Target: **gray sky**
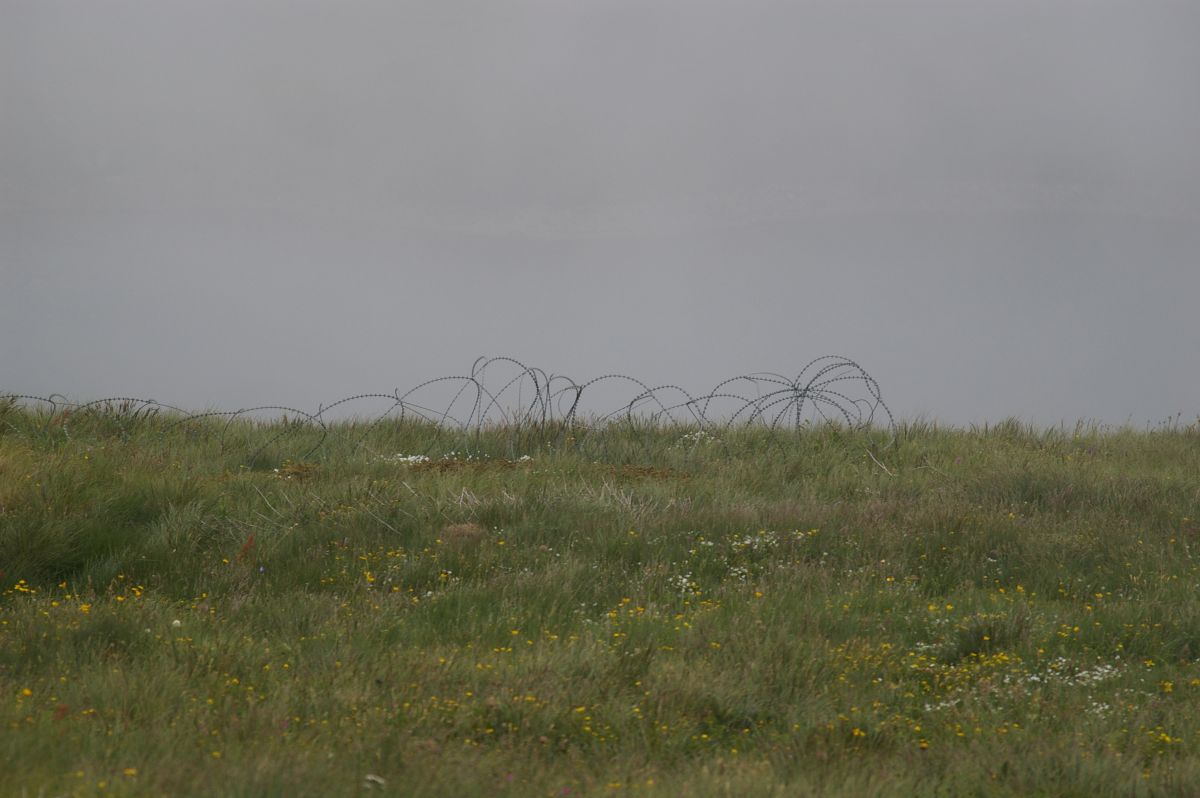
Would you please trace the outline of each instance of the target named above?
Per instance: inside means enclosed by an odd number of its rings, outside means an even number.
[[[879,382],[894,411],[958,424],[1014,416],[1044,424],[1085,418],[1137,424],[1199,414],[1200,174],[1200,5],[1190,0],[916,0],[421,2],[338,0],[0,0],[0,392],[63,393],[80,399],[127,393],[196,408],[278,402],[308,408],[360,391],[387,391],[467,369],[478,354],[507,354],[580,380],[614,370],[703,392],[723,378],[750,371],[797,372],[810,358],[831,352],[857,359]]]

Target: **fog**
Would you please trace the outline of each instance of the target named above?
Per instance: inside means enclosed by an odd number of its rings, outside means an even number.
[[[750,371],[796,372],[812,358],[832,352],[854,359],[876,379],[896,416],[965,424],[1013,416],[1044,425],[1086,419],[1140,425],[1199,414],[1200,182],[1200,5],[1187,1],[957,0],[474,2],[363,2],[359,0],[0,1],[0,393],[144,396],[195,409],[281,403],[311,409],[355,392],[402,390],[434,376],[467,372],[476,356],[504,354],[580,380],[614,371],[703,393],[722,379]]]

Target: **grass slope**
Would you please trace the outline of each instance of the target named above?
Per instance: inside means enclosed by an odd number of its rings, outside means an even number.
[[[116,408],[69,417],[0,406],[0,757],[4,795],[504,795],[1192,796],[1200,782],[1200,429],[1036,431],[1012,422],[974,432],[903,426],[894,447],[885,435],[827,428],[769,436],[762,430],[703,435],[684,428],[635,429],[618,425],[594,434],[497,427],[472,438],[413,423],[337,427],[316,450],[320,432],[291,424],[133,418]]]

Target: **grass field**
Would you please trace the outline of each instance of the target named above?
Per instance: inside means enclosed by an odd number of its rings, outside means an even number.
[[[134,418],[115,409],[66,417],[2,405],[0,422],[0,795],[232,796],[363,795],[1139,796],[1200,794],[1200,429],[1039,431],[1011,422],[972,432],[911,423],[890,435],[828,427],[771,435],[760,429],[704,434],[688,428],[611,426],[600,432],[498,428],[467,437],[413,422],[339,427],[317,449],[318,431],[292,424]]]

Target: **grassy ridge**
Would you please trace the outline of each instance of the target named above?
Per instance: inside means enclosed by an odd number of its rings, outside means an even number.
[[[885,435],[828,428],[771,436],[756,429],[706,436],[684,428],[612,428],[586,436],[497,427],[468,438],[413,423],[337,427],[318,449],[319,431],[282,424],[192,422],[100,412],[68,419],[7,406],[0,413],[0,745],[5,795],[681,795],[1191,795],[1200,780],[1200,595],[1200,429],[1035,431],[1012,422],[970,433],[909,424],[892,447]]]

